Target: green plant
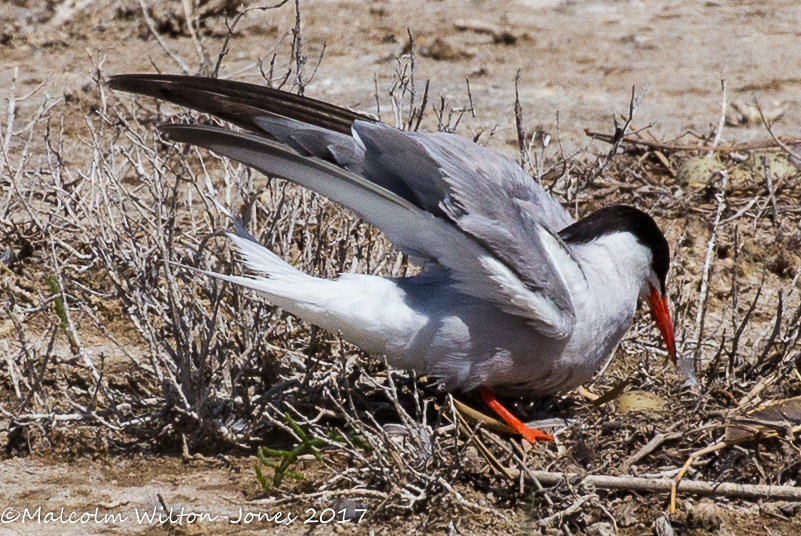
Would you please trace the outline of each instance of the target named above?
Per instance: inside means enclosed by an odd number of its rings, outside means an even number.
[[[300,456],[311,453],[318,461],[322,461],[322,457],[317,449],[328,444],[325,440],[318,438],[309,438],[308,434],[298,426],[287,412],[284,419],[300,439],[300,443],[291,450],[279,450],[262,447],[257,447],[257,456],[262,465],[273,469],[274,473],[271,483],[265,476],[259,464],[254,465],[257,480],[266,492],[280,486],[285,476],[295,480],[302,480],[303,476],[299,473],[290,471],[290,467],[298,461]],[[356,435],[349,434],[347,440],[341,433],[332,431],[327,434],[328,440],[344,444],[348,443],[365,451],[373,451],[372,447]],[[280,463],[272,462],[268,457],[281,459]]]
[[[66,332],[67,324],[66,312],[63,300],[61,297],[61,290],[59,286],[57,278],[53,275],[49,275],[48,280],[49,285],[52,295],[60,296],[54,299],[54,308],[56,313],[59,318],[60,322],[59,324],[61,329]]]
[[[274,470],[274,475],[270,484],[257,463],[255,466],[256,478],[266,491],[279,487],[285,476],[299,481],[303,478],[301,474],[288,469],[297,462],[300,456],[311,453],[319,461],[323,460],[317,448],[326,445],[324,440],[317,438],[310,438],[287,413],[285,419],[289,425],[302,441],[290,451],[270,449],[266,447],[258,447],[257,455],[261,464]],[[275,463],[269,460],[267,456],[281,459],[281,463]]]

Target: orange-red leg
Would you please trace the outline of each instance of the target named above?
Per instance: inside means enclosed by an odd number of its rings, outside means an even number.
[[[501,404],[497,399],[494,393],[490,388],[482,386],[480,390],[481,397],[485,404],[491,408],[510,428],[517,432],[533,445],[538,440],[545,441],[549,441],[553,440],[553,436],[542,431],[530,428],[514,416],[505,408]]]

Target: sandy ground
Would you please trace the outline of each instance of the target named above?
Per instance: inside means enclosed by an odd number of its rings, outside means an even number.
[[[320,520],[338,526],[336,532],[352,533],[369,526],[369,510],[343,513],[343,503],[261,505],[246,498],[258,488],[252,477],[253,459],[239,459],[230,464],[205,462],[185,464],[172,458],[139,460],[117,459],[100,462],[77,460],[67,465],[38,460],[12,459],[0,465],[0,480],[3,484],[0,535],[21,534],[55,535],[70,534],[96,535],[122,533],[135,533],[152,535],[171,534],[280,534],[291,536],[308,533]]]
[[[542,125],[555,135],[557,111],[565,141],[584,145],[583,129],[610,132],[612,115],[626,113],[632,86],[648,89],[636,119],[640,127],[653,123],[652,132],[658,138],[672,138],[689,131],[707,135],[720,116],[721,78],[727,81],[729,102],[749,103],[756,96],[766,109],[785,112],[779,132],[791,134],[801,118],[798,93],[801,56],[797,47],[801,9],[796,2],[570,2],[521,0],[507,3],[439,1],[371,2],[304,2],[304,48],[313,66],[325,43],[324,59],[306,92],[353,108],[375,112],[374,78],[384,96],[398,57],[408,41],[407,27],[411,29],[418,46],[417,81],[432,80],[431,97],[444,97],[450,106],[468,105],[465,80],[469,77],[477,118],[467,122],[472,131],[498,126],[500,143],[513,142],[514,76],[521,71],[520,95],[528,131]],[[94,62],[103,57],[103,70],[108,74],[137,71],[181,72],[149,35],[137,9],[122,2],[98,2],[73,14],[67,21],[24,22],[48,17],[35,2],[0,6],[1,18],[21,25],[1,48],[0,87],[7,87],[16,68],[26,88],[44,81],[49,93],[77,95],[91,79]],[[222,75],[258,82],[260,76],[255,62],[269,58],[278,39],[285,46],[293,20],[291,5],[278,11],[252,12],[240,25],[222,69]],[[220,18],[209,21],[211,34],[202,38],[212,60],[216,60],[225,26]],[[199,58],[187,37],[166,40],[169,48],[181,54],[188,66],[197,67]],[[724,140],[747,141],[764,135],[759,125],[725,130]],[[512,34],[515,44],[496,44],[494,35],[480,31],[482,26]],[[388,102],[382,102],[382,113],[389,115]]]
[[[516,154],[513,107],[515,74],[520,70],[520,94],[527,131],[542,127],[556,137],[558,123],[567,150],[588,144],[584,130],[611,132],[613,115],[626,113],[632,86],[648,88],[634,122],[639,128],[649,124],[656,139],[671,139],[688,132],[707,136],[720,117],[721,79],[726,79],[729,103],[749,103],[755,96],[770,111],[783,113],[776,132],[798,136],[800,123],[801,5],[792,1],[751,2],[637,1],[575,2],[528,0],[499,3],[478,0],[348,2],[329,0],[303,2],[304,45],[312,66],[325,43],[324,59],[307,89],[307,94],[376,114],[374,87],[377,82],[384,96],[410,28],[417,44],[417,85],[430,78],[432,101],[443,97],[449,106],[468,106],[465,80],[469,78],[476,117],[465,116],[459,132],[466,134],[496,129],[488,145]],[[238,506],[252,507],[246,500],[254,486],[248,459],[233,467],[207,467],[165,460],[132,461],[112,459],[65,462],[50,458],[11,459],[0,464],[0,508],[42,508],[42,512],[94,512],[95,506],[131,517],[131,521],[111,524],[9,523],[0,518],[0,534],[218,534],[366,533],[375,527],[349,525],[303,528],[303,510],[284,511],[302,518],[288,527],[219,525],[161,526],[135,523],[135,512],[154,508],[160,494],[168,506],[189,506],[197,513],[238,515]],[[64,116],[75,144],[85,127],[81,118],[90,112],[95,95],[86,90],[99,63],[106,74],[141,71],[181,71],[148,33],[137,4],[108,0],[91,3],[75,0],[58,4],[19,1],[0,4],[0,101],[16,76],[17,95],[43,84],[42,92],[67,98]],[[253,12],[239,25],[221,75],[258,82],[258,60],[269,58],[277,40],[285,48],[295,15],[288,4],[278,11]],[[765,138],[764,128],[746,119],[744,125],[726,127],[722,144]],[[196,72],[200,59],[188,36],[166,37],[166,44]],[[224,36],[223,19],[210,19],[201,39],[213,62]],[[30,114],[39,101],[33,98],[20,104],[20,115]],[[391,118],[388,102],[382,102],[379,111],[385,120]],[[498,32],[511,34],[511,44],[497,43]],[[437,121],[429,113],[422,126],[432,129]],[[735,108],[728,109],[732,123],[737,121]]]

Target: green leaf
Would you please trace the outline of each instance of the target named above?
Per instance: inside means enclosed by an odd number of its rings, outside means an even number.
[[[59,297],[54,300],[54,308],[60,321],[60,328],[66,331],[67,323],[66,311],[63,299]],[[49,287],[53,295],[61,294],[61,290],[58,283],[57,279],[54,275],[50,275],[48,278]]]
[[[256,478],[257,480],[265,491],[271,491],[271,487],[267,480],[264,476],[258,464],[255,464],[254,467],[256,474]]]
[[[304,442],[308,440],[306,433],[302,430],[292,418],[288,412],[285,415],[285,419],[295,432]]]

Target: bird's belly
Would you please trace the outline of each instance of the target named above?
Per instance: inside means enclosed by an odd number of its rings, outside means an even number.
[[[399,289],[380,302],[395,301],[393,307],[379,307],[368,315],[369,319],[359,322],[357,332],[346,338],[369,352],[385,354],[393,367],[415,370],[419,374],[440,378],[446,388],[453,390],[468,390],[484,385],[502,393],[525,395],[545,395],[574,388],[591,379],[620,339],[630,323],[619,319],[613,322],[602,315],[580,315],[591,320],[577,323],[570,338],[557,339],[544,335],[524,318],[506,313],[487,302],[456,292],[444,282],[418,276],[407,280],[395,280]]]
[[[560,390],[565,382],[575,375],[574,371],[567,370],[561,365],[568,340],[555,340],[542,335],[524,319],[506,314],[491,307],[482,306],[453,309],[446,315],[430,318],[426,327],[417,333],[411,345],[403,351],[386,353],[390,364],[400,368],[413,369],[418,373],[440,378],[447,389],[468,390],[482,385],[492,387],[500,392],[536,394],[546,394]]]
[[[425,327],[417,332],[409,346],[398,352],[390,352],[386,354],[392,365],[400,368],[413,369],[419,373],[441,378],[446,388],[453,390],[469,390],[482,385],[490,387],[500,394],[539,396],[572,389],[590,380],[617,344],[625,331],[613,333],[606,329],[580,326],[573,336],[560,340],[550,338],[540,333],[524,319],[482,306],[452,308],[447,315],[430,317]]]

